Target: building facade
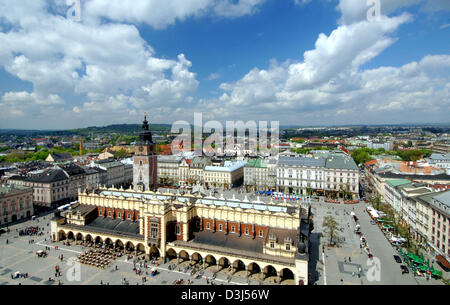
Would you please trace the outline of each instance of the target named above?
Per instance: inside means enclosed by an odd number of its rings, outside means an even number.
[[[325,192],[336,192],[340,196],[344,196],[351,197],[355,199],[359,197],[359,168],[351,157],[341,153],[338,154],[332,154],[327,156],[325,164],[325,181],[324,186]]]
[[[179,167],[181,162],[184,158],[180,155],[157,155],[157,174],[158,182],[162,184],[173,184],[177,183],[180,179]]]
[[[439,192],[423,195],[416,198],[422,205],[427,206],[429,219],[428,226],[428,243],[436,252],[444,257],[448,261],[450,261],[450,195],[450,191],[446,191],[442,192]]]
[[[244,186],[249,190],[254,190],[252,191],[261,190],[275,190],[277,183],[276,171],[277,167],[276,160],[274,159],[249,159],[247,163],[244,168]]]
[[[271,279],[292,284],[308,284],[308,261],[310,222],[309,209],[298,205],[279,204],[229,200],[190,194],[185,195],[132,190],[126,191],[115,189],[98,189],[91,192],[83,192],[79,194],[79,204],[51,222],[52,240],[86,240],[114,247],[118,246],[142,252],[151,257],[159,257],[178,263],[185,261],[201,264],[205,267],[214,267],[218,271],[226,269],[234,273],[242,272],[247,276],[255,276],[263,281]],[[114,227],[105,230],[107,223],[115,223]]]
[[[86,173],[84,169],[80,166],[73,163],[68,164],[59,166],[69,177],[69,194],[70,200],[76,200],[78,195],[78,190],[84,190],[86,187]]]
[[[55,207],[70,201],[70,178],[62,169],[47,169],[38,174],[36,174],[25,176],[13,176],[8,179],[8,183],[12,184],[25,186],[33,188],[33,202],[35,206],[50,208]]]
[[[203,173],[205,185],[209,187],[216,187],[228,189],[242,184],[244,177],[244,168],[247,162],[248,161],[224,161],[223,165],[217,166],[206,166]]]
[[[446,170],[447,174],[450,174],[450,153],[443,154],[433,153],[430,157],[426,159],[428,163],[432,166],[439,168],[442,168]]]
[[[34,214],[33,201],[33,188],[17,185],[0,185],[0,225],[4,225],[25,218],[30,217]]]

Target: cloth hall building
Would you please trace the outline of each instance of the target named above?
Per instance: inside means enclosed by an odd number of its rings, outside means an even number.
[[[78,203],[53,218],[51,222],[51,234],[54,241],[68,240],[73,242],[86,241],[106,247],[118,249],[153,258],[159,257],[162,261],[181,264],[188,262],[199,264],[205,268],[211,268],[220,272],[228,272],[237,276],[252,277],[265,282],[308,285],[309,236],[312,224],[310,217],[310,208],[299,203],[265,203],[258,201],[228,199],[190,193],[161,193],[153,189],[157,177],[144,177],[131,189],[103,188],[99,187],[79,192]],[[156,166],[150,149],[143,149],[141,156],[151,160],[149,168],[145,163],[142,171],[138,168],[137,173],[153,175],[152,166]],[[142,166],[138,161],[133,166]],[[145,141],[146,145],[151,145],[151,141]]]

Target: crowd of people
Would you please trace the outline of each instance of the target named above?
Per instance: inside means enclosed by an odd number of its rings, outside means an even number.
[[[33,227],[35,226],[29,226],[31,227],[27,227],[19,231],[19,236],[25,236],[23,235],[32,236],[40,236],[44,235],[44,232],[42,232],[46,229],[42,228],[38,227],[39,226]]]

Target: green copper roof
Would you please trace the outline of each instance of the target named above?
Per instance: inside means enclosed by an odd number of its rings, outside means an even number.
[[[410,180],[404,179],[395,179],[391,180],[386,180],[386,182],[389,186],[394,187],[401,185],[410,184],[411,182]]]
[[[246,167],[250,167],[265,168],[267,167],[267,160],[261,159],[250,159],[252,160],[248,160],[247,163]]]

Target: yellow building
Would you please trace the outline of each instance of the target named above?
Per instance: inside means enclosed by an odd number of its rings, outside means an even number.
[[[107,188],[79,193],[79,204],[64,212],[51,223],[52,238],[56,241],[67,239],[74,241],[86,241],[103,244],[108,247],[143,253],[150,257],[159,257],[163,260],[179,263],[196,263],[206,268],[269,282],[287,284],[308,284],[308,241],[310,228],[309,210],[294,204],[285,203],[281,204],[244,201],[189,194],[176,194]]]

